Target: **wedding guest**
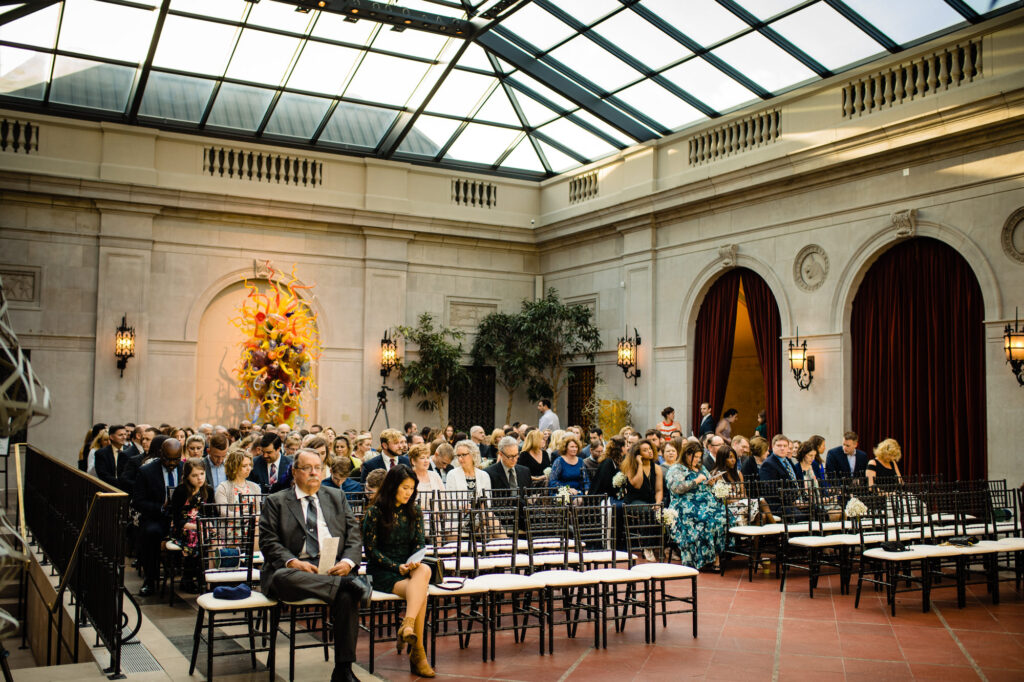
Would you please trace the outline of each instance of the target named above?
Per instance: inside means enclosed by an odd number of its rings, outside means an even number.
[[[478,468],[480,461],[479,450],[471,440],[466,439],[455,444],[454,450],[459,466],[449,473],[445,483],[446,489],[450,491],[472,491],[475,498],[483,497],[487,491],[491,489],[491,483],[489,475],[482,469]]]
[[[620,472],[620,466],[625,455],[625,440],[623,436],[617,435],[609,439],[597,468],[597,472],[591,484],[590,494],[606,495],[616,504],[622,504],[619,495],[619,489],[614,484],[615,475]],[[623,488],[622,495],[626,494]]]
[[[240,495],[258,495],[261,491],[258,484],[247,479],[252,470],[253,462],[251,455],[245,450],[236,448],[228,452],[224,465],[226,480],[219,484],[214,492],[214,499],[217,504],[234,504],[240,502]]]
[[[352,476],[353,470],[352,459],[348,457],[335,458],[330,467],[330,476],[323,481],[322,487],[335,488],[342,490],[350,500],[363,492],[363,487],[360,481]]]
[[[544,449],[544,435],[542,431],[534,429],[526,435],[517,463],[527,467],[530,472],[532,482],[534,486],[542,486],[546,484],[546,471],[551,465],[550,457]]]
[[[895,439],[887,438],[877,445],[874,450],[874,458],[868,462],[866,470],[868,486],[883,485],[903,482],[897,462],[901,459],[901,448]]]
[[[185,460],[183,464],[181,484],[176,487],[170,499],[171,538],[181,547],[183,560],[183,578],[179,588],[185,593],[198,593],[198,582],[200,567],[198,524],[198,518],[203,510],[203,505],[213,500],[213,494],[206,482],[205,469],[201,457],[193,457]]]
[[[622,461],[621,470],[627,479],[625,496],[624,500],[626,504],[652,504],[661,503],[663,496],[663,481],[661,469],[655,464],[655,451],[650,441],[642,440],[632,446]]]
[[[559,457],[552,463],[548,486],[555,490],[566,485],[570,488],[572,495],[586,493],[589,487],[589,481],[586,469],[580,456],[581,446],[579,439],[574,433],[565,432],[559,447]]]
[[[656,428],[662,441],[667,441],[672,437],[672,433],[681,429],[681,425],[675,421],[675,408],[668,406],[663,409],[661,413],[664,420],[658,424]]]
[[[430,468],[431,459],[429,446],[421,444],[410,447],[409,456],[412,465],[412,469],[416,476],[417,484],[417,494],[422,494],[445,490],[445,486],[439,474]]]
[[[682,565],[699,569],[712,563],[718,569],[718,557],[725,546],[725,522],[726,506],[712,494],[710,473],[703,467],[701,446],[689,442],[683,448],[680,463],[672,467],[668,473],[667,484],[672,494],[670,506],[677,511],[677,518],[670,531],[673,540],[679,549]]]

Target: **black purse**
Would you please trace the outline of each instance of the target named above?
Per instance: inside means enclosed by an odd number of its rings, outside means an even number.
[[[880,547],[883,551],[890,552],[901,552],[912,551],[904,543],[895,541],[889,541],[880,543]]]
[[[449,591],[455,591],[460,589],[465,586],[466,578],[452,577],[446,579],[443,564],[437,557],[426,556],[421,559],[421,563],[429,567],[431,571],[431,576],[428,584],[434,585],[441,589]]]
[[[976,536],[954,536],[947,539],[945,544],[958,547],[966,547],[976,545],[979,541]]]

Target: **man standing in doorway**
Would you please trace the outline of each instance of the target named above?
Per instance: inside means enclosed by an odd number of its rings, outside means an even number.
[[[543,398],[538,401],[537,408],[541,415],[539,419],[538,430],[553,432],[560,429],[560,425],[558,415],[553,411],[551,402],[548,398]]]
[[[711,413],[711,409],[709,403],[703,402],[700,406],[701,421],[699,422],[697,437],[702,439],[705,434],[714,432],[715,428],[715,423]]]

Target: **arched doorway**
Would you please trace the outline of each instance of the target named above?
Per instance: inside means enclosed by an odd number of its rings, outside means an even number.
[[[978,281],[967,262],[955,249],[933,238],[916,238],[897,245],[882,255],[867,271],[854,300],[851,316],[852,379],[852,425],[865,451],[885,438],[896,438],[904,455],[899,467],[904,474],[943,474],[948,481],[983,478],[987,472],[984,354],[984,305]]]
[[[708,402],[716,420],[728,406],[739,410],[739,418],[732,431],[750,437],[753,433],[757,411],[766,410],[769,435],[781,432],[781,359],[779,342],[781,327],[778,305],[768,285],[757,273],[745,268],[735,268],[722,275],[707,292],[698,313],[695,331],[693,380],[692,384],[693,426],[695,434],[699,427],[701,402]]]

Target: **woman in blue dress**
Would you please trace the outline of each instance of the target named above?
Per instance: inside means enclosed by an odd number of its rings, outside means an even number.
[[[678,516],[670,532],[672,538],[679,548],[682,564],[698,569],[711,564],[718,565],[718,555],[724,550],[726,535],[726,507],[713,494],[710,485],[710,475],[702,463],[702,451],[699,444],[690,442],[683,447],[679,462],[670,468],[666,478],[667,485],[672,494],[670,507],[676,510]]]
[[[570,433],[562,439],[559,448],[559,455],[552,464],[549,479],[549,487],[555,491],[564,486],[568,486],[571,490],[573,495],[586,493],[589,487],[589,479],[583,461],[579,456],[581,449],[580,442],[576,436]]]

